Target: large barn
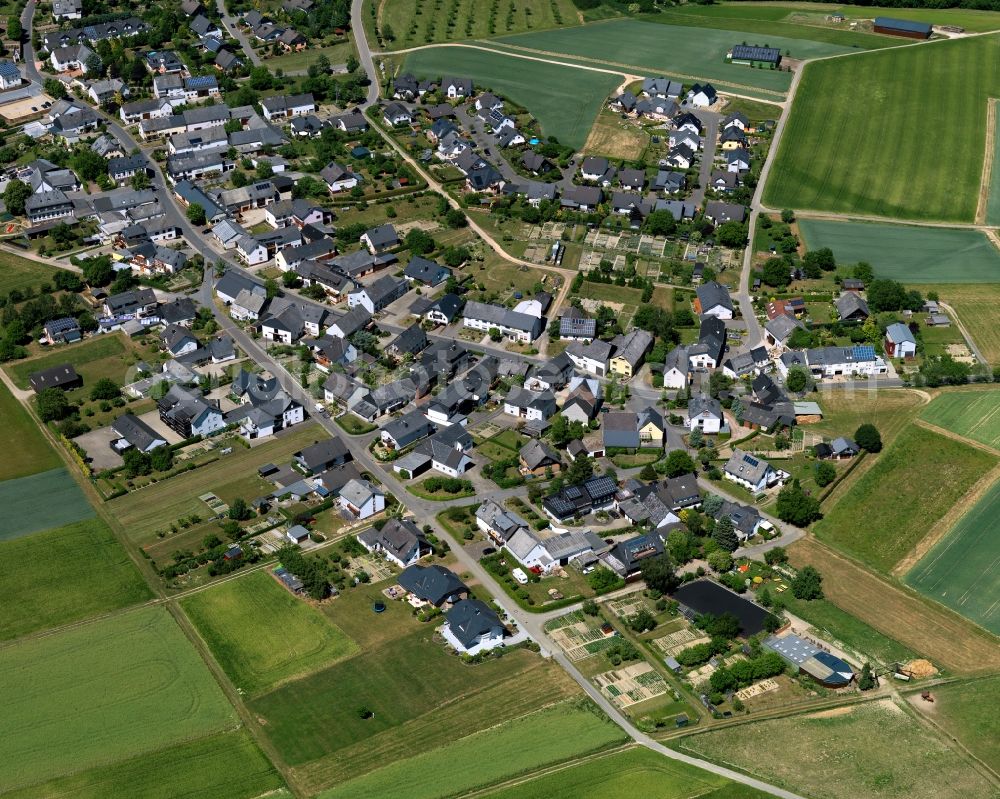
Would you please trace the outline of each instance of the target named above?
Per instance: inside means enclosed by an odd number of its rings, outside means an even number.
[[[776,69],[780,64],[782,55],[778,48],[762,46],[740,44],[733,46],[728,54],[728,58],[731,63],[755,67]]]
[[[847,662],[831,653],[818,648],[815,644],[798,636],[789,634],[780,637],[770,636],[762,642],[764,647],[777,653],[790,664],[799,668],[801,673],[806,674],[825,687],[840,688],[849,685],[854,678],[854,671]]]
[[[876,17],[874,21],[874,32],[916,39],[929,39],[933,27],[929,24],[887,17]]]

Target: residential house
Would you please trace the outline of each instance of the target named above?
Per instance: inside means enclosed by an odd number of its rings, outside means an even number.
[[[605,476],[592,478],[579,485],[565,487],[558,492],[543,498],[543,510],[557,523],[578,516],[583,516],[598,510],[606,510],[613,507],[618,488],[614,480]]]
[[[411,124],[413,120],[412,114],[406,107],[399,103],[391,102],[385,106],[383,113],[383,120],[387,126],[392,127]]]
[[[580,170],[582,180],[598,183],[605,187],[610,186],[616,173],[616,169],[610,165],[608,159],[601,157],[593,156],[589,156],[583,159]]]
[[[638,424],[638,418],[636,412],[626,411],[614,411],[603,414],[602,430],[605,449],[628,449],[635,450],[641,447],[641,439]]]
[[[414,256],[410,260],[404,270],[403,276],[412,283],[417,282],[425,286],[432,287],[448,280],[452,274],[451,269],[419,256]]]
[[[118,438],[111,442],[111,446],[115,451],[120,453],[132,448],[144,453],[148,453],[160,446],[166,445],[167,441],[163,438],[147,424],[132,414],[125,414],[114,421],[110,426],[113,432]]]
[[[687,348],[679,345],[670,351],[666,356],[662,371],[663,379],[663,388],[668,389],[684,389],[687,385],[690,362]]]
[[[281,95],[264,98],[261,102],[261,108],[265,119],[271,121],[290,118],[315,113],[316,106],[312,93],[306,93],[297,95]]]
[[[178,325],[169,325],[160,333],[160,340],[162,349],[175,358],[195,351],[200,345],[198,339],[185,327]]]
[[[916,339],[906,324],[896,322],[888,326],[886,330],[884,344],[886,356],[904,359],[912,359],[916,353]]]
[[[726,332],[725,323],[720,319],[714,316],[707,316],[702,319],[699,334],[699,341],[686,348],[689,361],[689,370],[702,372],[712,369],[718,368],[724,355],[726,343]]]
[[[415,322],[402,331],[390,342],[385,351],[389,354],[399,358],[407,356],[414,356],[429,346],[427,336],[419,322]]]
[[[864,322],[870,314],[868,306],[866,302],[858,293],[851,291],[844,291],[834,302],[840,321]]]
[[[472,79],[467,78],[446,77],[442,80],[441,89],[449,99],[458,99],[472,96],[474,91]]]
[[[697,287],[694,303],[695,314],[706,316],[711,316],[725,320],[732,319],[734,314],[734,306],[728,288],[716,281],[710,281]]]
[[[705,217],[717,225],[732,221],[741,223],[746,220],[747,212],[746,207],[739,204],[729,203],[718,201],[708,201],[705,206]]]
[[[726,170],[733,173],[740,173],[748,171],[751,165],[751,157],[749,152],[744,148],[738,148],[726,151],[725,150]]]
[[[717,94],[714,88],[711,84],[696,84],[692,85],[686,96],[686,103],[690,106],[701,108],[706,108],[713,105],[717,100]]]
[[[657,533],[649,533],[616,543],[601,559],[602,563],[621,577],[625,579],[638,575],[642,566],[643,561],[663,554],[664,550],[663,541]]]
[[[372,527],[358,534],[356,539],[372,554],[382,554],[386,559],[400,567],[405,569],[414,565],[423,557],[432,553],[432,548],[423,532],[412,520],[391,518],[380,529]],[[363,481],[352,481],[359,483]]]
[[[366,480],[352,479],[339,490],[338,505],[342,510],[356,519],[364,519],[383,511],[385,507],[385,495],[382,490]],[[387,551],[387,557],[391,557]]]
[[[397,579],[398,584],[415,598],[439,608],[446,604],[454,604],[469,597],[469,589],[453,572],[438,563],[426,566],[415,563],[405,568]]]
[[[716,434],[720,432],[724,422],[723,412],[719,401],[709,396],[701,395],[696,395],[689,400],[687,426],[691,430],[700,429],[703,433]]]
[[[444,294],[431,302],[423,312],[423,318],[438,325],[449,325],[458,318],[462,310],[464,303],[460,297],[454,294]]]
[[[28,379],[33,391],[37,394],[48,388],[58,388],[66,391],[83,386],[82,377],[77,373],[73,365],[67,363],[41,370],[30,374]]]
[[[529,529],[528,523],[513,511],[508,510],[493,500],[488,498],[476,509],[476,521],[478,528],[491,537],[496,543],[503,545],[519,531]]]
[[[561,467],[561,459],[558,453],[546,443],[535,438],[523,445],[519,452],[519,460],[522,473],[536,475],[534,476],[544,475],[548,472],[557,473]]]
[[[348,295],[348,304],[350,308],[361,307],[372,315],[382,310],[395,300],[405,295],[409,288],[407,281],[388,275],[384,275],[369,285],[357,289]]]
[[[69,317],[64,317],[46,322],[43,327],[42,341],[50,345],[65,343],[71,343],[80,340],[82,336],[80,326],[76,319]]]
[[[643,364],[646,355],[652,347],[654,338],[649,332],[639,329],[633,329],[629,333],[616,336],[611,343],[615,354],[610,358],[609,366],[611,373],[617,374],[626,380],[632,378]]]
[[[560,199],[562,207],[586,212],[596,210],[603,200],[603,193],[600,188],[591,186],[573,186],[564,190]]]
[[[222,430],[226,427],[223,414],[217,401],[206,400],[197,389],[189,390],[175,383],[157,403],[157,407],[161,421],[185,439],[196,435],[206,437]]]
[[[596,335],[597,320],[587,316],[586,312],[574,306],[569,306],[560,317],[560,340],[581,340],[586,341],[593,340]]]
[[[321,178],[326,182],[331,193],[337,193],[352,189],[358,185],[359,181],[357,176],[336,162],[330,162],[320,173]]]
[[[360,238],[361,242],[367,247],[370,253],[374,255],[394,248],[399,246],[401,242],[394,226],[390,223],[384,223],[365,232]]]
[[[557,408],[554,394],[548,390],[540,392],[531,391],[515,385],[510,390],[504,400],[504,413],[527,420],[547,420],[556,412]]]
[[[293,460],[307,475],[315,475],[352,460],[352,455],[342,440],[338,437],[331,437],[314,443],[293,454]]]
[[[469,301],[463,309],[463,326],[487,332],[492,328],[499,330],[501,335],[511,340],[529,343],[540,335],[543,321],[537,317],[509,310],[501,306]]]
[[[782,472],[778,471],[765,460],[755,455],[745,452],[738,448],[734,448],[732,454],[723,469],[724,477],[756,493],[780,483],[787,476]]]
[[[381,429],[380,434],[381,441],[388,449],[401,450],[434,433],[434,427],[427,419],[422,409],[416,409],[386,423]]]
[[[471,655],[490,650],[503,644],[504,627],[496,613],[480,600],[466,599],[456,603],[446,613],[446,623],[441,629],[442,635],[457,651]]]
[[[576,340],[570,343],[565,352],[572,361],[575,367],[581,371],[601,377],[606,376],[608,371],[608,361],[614,351],[613,345],[598,338],[587,342]]]
[[[594,378],[578,377],[573,377],[569,385],[569,390],[560,412],[563,417],[570,421],[578,421],[586,425],[596,417],[601,404],[602,396],[602,390],[600,382]]]
[[[642,447],[650,447],[663,448],[666,438],[666,426],[662,416],[653,406],[648,406],[637,412],[637,426]]]

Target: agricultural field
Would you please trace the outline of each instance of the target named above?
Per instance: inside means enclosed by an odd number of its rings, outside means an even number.
[[[189,471],[143,489],[137,493],[124,495],[107,503],[109,513],[120,523],[131,540],[143,546],[157,541],[156,531],[168,531],[171,523],[182,517],[198,514],[203,519],[212,515],[211,508],[198,498],[208,492],[213,492],[225,502],[232,501],[240,490],[258,487],[256,468],[270,461],[276,462],[287,461],[293,453],[318,439],[321,430],[314,423],[308,422],[295,427],[266,443],[249,449],[235,447],[232,453],[206,467]],[[243,498],[249,501],[256,497],[244,494]]]
[[[577,701],[553,706],[454,741],[406,760],[393,762],[372,773],[347,782],[321,794],[320,799],[381,799],[392,794],[405,784],[407,799],[441,799],[485,787],[545,766],[625,742],[624,733],[588,702]]]
[[[18,457],[6,458],[0,463],[0,481],[18,478],[55,468],[61,465],[61,460],[56,452],[39,429],[34,419],[11,393],[5,384],[0,383],[0,417],[5,421],[0,430],[0,448],[7,453],[17,452]]]
[[[879,429],[884,444],[888,446],[902,430],[909,425],[918,412],[922,401],[921,395],[914,391],[859,391],[853,392],[838,390],[819,393],[818,401],[823,412],[823,419],[819,422],[801,426],[803,432],[818,434],[828,438],[835,438],[839,436],[851,436],[862,423],[872,423]]]
[[[977,222],[993,225],[1000,225],[1000,136],[997,136],[994,129],[992,148],[992,160],[989,167],[989,182],[985,181],[981,189],[980,206],[977,210]],[[993,97],[990,101],[990,109],[995,125],[999,101]]]
[[[998,482],[966,513],[946,536],[936,543],[906,575],[905,582],[926,596],[938,601],[994,633],[1000,635],[1000,571],[995,567],[1000,559],[1000,482]]]
[[[617,751],[516,785],[484,794],[489,799],[619,799],[643,796],[653,799],[749,799],[766,796],[757,790],[668,758],[643,747],[635,747],[624,751]]]
[[[489,88],[528,109],[537,120],[546,136],[554,136],[562,143],[577,149],[582,147],[601,107],[621,79],[619,75],[576,69],[572,67],[529,60],[486,50],[467,47],[442,47],[417,51],[407,55],[404,68],[418,76],[440,76],[444,74],[460,74],[471,78],[479,89]]]
[[[841,495],[814,529],[817,537],[862,560],[878,570],[889,571],[926,536],[938,520],[948,512],[997,461],[996,456],[917,426],[911,426],[900,434],[894,443],[876,456],[876,462]],[[889,494],[893,501],[885,501]]]
[[[196,626],[217,660],[238,689],[252,696],[298,675],[305,675],[357,651],[357,645],[320,612],[285,589],[265,569],[195,594],[181,602],[181,606]]]
[[[151,753],[147,753],[110,766],[100,766],[23,789],[3,794],[4,799],[62,799],[71,796],[75,799],[133,799],[140,796],[146,799],[173,799],[181,795],[187,799],[251,799],[267,794],[274,799],[284,799],[291,796],[283,787],[283,781],[247,733],[241,730],[208,736]]]
[[[955,613],[864,568],[849,560],[814,538],[802,538],[787,549],[792,563],[796,568],[809,564],[818,568],[824,577],[823,588],[826,599],[834,605],[878,631],[933,662],[936,666],[958,673],[980,672],[985,669],[1000,669],[1000,651],[993,636]]]
[[[37,289],[44,283],[51,283],[56,273],[62,271],[46,263],[30,260],[5,251],[0,251],[0,296],[5,297],[13,290]]]
[[[1000,36],[986,36],[936,43],[930,46],[902,47],[806,65],[771,177],[766,188],[764,202],[771,207],[804,208],[909,219],[973,221],[980,191],[986,136],[987,98],[999,94],[1000,75],[995,68],[1000,52]],[[939,141],[949,141],[949,159],[940,158]],[[851,153],[850,168],[844,168],[843,153]],[[856,88],[849,93],[840,90],[845,84]],[[969,74],[980,76],[980,80],[968,81]],[[913,93],[914,84],[923,88]]]
[[[970,796],[995,796],[992,784],[977,771],[969,767],[967,759],[891,699],[885,699],[808,715],[753,723],[684,738],[679,747],[684,751],[723,762],[778,786],[818,799],[841,799],[846,796],[905,796],[909,799],[959,799]]]
[[[801,218],[797,222],[806,248],[812,250],[827,247],[833,250],[838,263],[849,264],[865,261],[873,266],[877,277],[894,279],[914,286],[919,290],[926,290],[922,284],[944,283],[965,284],[1000,283],[1000,252],[983,232],[976,230],[921,227],[881,223]]]
[[[166,609],[160,608],[146,608],[68,630],[57,635],[21,642],[0,650],[0,670],[5,675],[0,687],[5,727],[14,733],[0,737],[0,791],[21,787],[148,752],[234,725],[235,714],[211,675]]]
[[[548,56],[555,54],[626,69],[631,74],[663,74],[689,82],[710,79],[719,89],[747,87],[768,93],[777,99],[787,91],[791,82],[791,72],[757,69],[725,63],[725,55],[733,44],[742,41],[731,32],[702,28],[693,36],[690,28],[629,19],[611,21],[575,28],[501,37],[496,43],[544,53]],[[848,52],[848,47],[828,43],[782,37],[768,34],[767,43],[796,59],[832,55]]]
[[[0,618],[0,640],[12,639],[37,631],[76,621],[150,599],[151,593],[121,545],[102,521],[94,519],[0,543],[0,555],[4,576],[0,588],[0,604],[4,608]]]
[[[379,8],[379,29],[384,32],[387,24],[396,37],[387,45],[389,49],[400,49],[427,44],[469,39],[478,39],[498,35],[579,24],[578,10],[570,0],[520,0],[515,4],[493,0],[489,4],[483,0],[458,0],[452,3],[441,0],[389,0],[376,4]],[[454,24],[447,23],[452,9],[454,9]]]
[[[94,516],[94,511],[77,483],[67,470],[62,467],[12,480],[0,481],[0,505],[5,511],[4,524],[0,531],[0,542],[59,526],[88,519]]]
[[[915,286],[918,290],[925,291],[934,290],[938,292],[941,300],[953,310],[987,361],[994,365],[1000,365],[1000,284],[962,285],[949,284],[937,286]]]
[[[992,676],[985,679],[935,688],[933,692],[935,700],[932,706],[922,702],[917,694],[911,697],[911,702],[928,716],[935,723],[943,728],[991,768],[995,770],[1000,769],[1000,737],[995,734],[995,709],[1000,698],[1000,676]]]
[[[940,394],[921,412],[920,417],[925,421],[964,437],[996,449],[1000,449],[1000,390],[990,389],[979,391],[948,391]]]

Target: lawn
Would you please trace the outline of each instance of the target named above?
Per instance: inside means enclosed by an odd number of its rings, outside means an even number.
[[[332,65],[343,65],[349,56],[356,52],[351,41],[347,40],[330,46],[315,48],[308,48],[299,52],[293,52],[264,60],[263,64],[273,72],[281,68],[286,75],[294,73],[304,73],[324,54]]]
[[[91,518],[95,513],[79,486],[65,468],[57,468],[45,472],[0,482],[0,507],[4,507],[4,523],[0,530],[0,542],[26,535],[35,532]]]
[[[877,277],[894,279],[909,284],[942,283],[968,284],[1000,283],[1000,253],[983,232],[975,230],[920,227],[893,224],[799,218],[798,226],[808,250],[830,247],[839,263],[849,264],[865,261],[873,265]]]
[[[993,636],[957,614],[854,563],[814,538],[802,538],[789,547],[789,555],[793,566],[814,565],[824,577],[823,588],[826,598],[833,604],[877,630],[932,661],[936,666],[960,673],[979,672],[985,669],[1000,670],[1000,651]]]
[[[1000,284],[978,285],[965,284],[961,285],[952,284],[936,286],[914,286],[921,291],[936,290],[939,294],[941,301],[947,303],[964,326],[983,355],[991,364],[1000,365]]]
[[[334,418],[336,422],[348,435],[362,435],[378,429],[376,425],[373,425],[363,420],[351,413],[345,413]]]
[[[445,74],[459,74],[471,78],[479,90],[490,89],[524,107],[538,120],[545,135],[556,137],[559,141],[576,149],[581,148],[599,111],[612,91],[620,82],[620,76],[519,58],[478,49],[446,47],[423,50],[406,55],[405,69],[421,77],[439,77]]]
[[[815,535],[880,570],[888,571],[918,544],[933,527],[969,490],[978,479],[995,465],[997,459],[988,453],[916,426],[911,426],[902,432],[893,444],[876,456],[876,463],[860,477],[815,526]]]
[[[905,662],[917,657],[916,653],[908,647],[884,635],[856,617],[851,615],[825,599],[807,601],[795,599],[789,592],[782,596],[787,605],[789,611],[819,630],[824,632],[865,659],[877,661],[884,664],[890,664],[897,661]]]
[[[889,698],[877,701],[803,716],[757,722],[684,738],[680,745],[684,751],[723,762],[786,789],[817,799],[841,799],[845,797],[904,796],[910,799],[962,799],[969,796],[994,796],[993,785],[975,769],[970,768],[966,759]]]
[[[0,583],[0,604],[4,608],[0,618],[0,640],[16,638],[29,633],[76,621],[150,599],[151,595],[135,566],[104,523],[96,518],[10,541],[0,543],[0,561],[3,565],[4,578]]]
[[[30,359],[9,364],[7,368],[15,383],[22,388],[29,388],[28,375],[41,370],[66,363],[72,363],[83,379],[86,391],[100,377],[110,377],[120,383],[125,381],[129,366],[134,362],[128,355],[137,352],[137,347],[125,339],[124,334],[116,333],[92,338],[76,344],[55,348],[52,352]]]
[[[860,425],[867,422],[875,425],[879,431],[885,445],[889,445],[903,429],[908,426],[919,411],[922,399],[918,392],[893,390],[849,392],[833,390],[819,394],[818,400],[824,415],[821,422],[801,426],[803,432],[820,434],[831,439],[840,436],[851,437]]]
[[[213,654],[236,687],[246,694],[254,695],[298,675],[305,675],[357,651],[357,645],[320,612],[282,587],[266,570],[254,573],[195,594],[180,603],[206,641]]]
[[[23,258],[5,251],[0,251],[0,296],[5,297],[14,289],[23,291],[29,288],[36,289],[43,283],[51,284],[55,274],[62,271],[48,264]]]
[[[387,46],[397,49],[426,44],[477,38],[569,25],[578,24],[577,10],[571,0],[520,0],[515,4],[492,0],[492,4],[479,0],[455,0],[448,4],[447,17],[439,3],[433,5],[431,0],[387,0],[380,5],[379,23],[383,32],[387,23],[397,38]],[[453,25],[447,21],[453,15]]]
[[[0,464],[0,481],[21,477],[56,468],[62,464],[57,453],[50,445],[32,417],[4,384],[0,383],[0,417],[5,421],[0,430],[0,448],[9,453],[17,453],[17,457],[10,457]]]
[[[4,799],[63,799],[71,796],[75,799],[173,799],[182,796],[186,799],[252,799],[267,794],[275,799],[291,796],[283,788],[283,781],[244,729],[209,736],[136,757],[110,766],[100,766],[38,785],[4,794]]]
[[[0,791],[19,787],[159,749],[166,745],[233,725],[236,715],[211,675],[168,612],[162,608],[147,608],[78,627],[57,635],[26,641],[0,650],[0,671],[5,675],[0,687],[6,734],[0,736]]]
[[[614,752],[562,770],[486,794],[489,799],[626,799],[643,796],[652,799],[747,799],[766,796],[754,789],[671,759],[643,747],[636,747],[625,751]]]
[[[985,679],[967,683],[942,686],[934,689],[935,704],[925,708],[932,720],[956,738],[992,769],[1000,769],[1000,736],[996,736],[996,708],[1000,699],[1000,676],[992,676]],[[915,697],[913,701],[919,708],[921,700]]]
[[[744,39],[731,32],[702,28],[693,36],[691,28],[630,19],[611,21],[568,29],[501,37],[499,43],[625,67],[632,74],[659,74],[682,79],[686,82],[709,80],[719,88],[748,87],[781,96],[786,92],[791,82],[791,72],[757,69],[725,63],[725,56],[730,48]],[[825,56],[848,52],[850,47],[828,43],[782,37],[768,33],[766,42],[795,58]]]
[[[988,36],[936,43],[930,46],[896,48],[807,65],[777,156],[775,168],[765,190],[765,203],[771,207],[805,208],[910,219],[974,220],[979,193],[985,148],[987,97],[1000,94],[1000,74],[995,67],[1000,57],[1000,37]],[[948,141],[949,157],[940,157],[940,141]]]
[[[427,500],[441,502],[446,502],[475,495],[475,489],[470,485],[455,493],[450,493],[442,488],[434,491],[429,490],[425,485],[426,481],[432,479],[438,479],[432,476],[424,479],[418,482],[407,486],[407,491],[420,498]]]
[[[279,463],[287,462],[292,454],[318,439],[319,428],[311,422],[299,425],[265,443],[250,449],[235,447],[232,453],[204,468],[192,470],[113,500],[107,504],[110,513],[120,522],[130,539],[141,545],[156,541],[156,531],[165,531],[179,518],[197,514],[204,520],[212,515],[212,510],[198,498],[209,491],[216,492],[223,500],[235,498],[232,485],[249,485],[248,480],[253,480],[256,468],[269,462]],[[248,502],[256,497],[247,495],[243,497]]]
[[[588,154],[605,156],[610,159],[638,160],[651,140],[644,130],[633,121],[623,120],[611,111],[605,110],[598,115],[582,150]]]
[[[905,577],[906,582],[921,593],[947,606],[996,634],[1000,635],[1000,571],[996,566],[1000,558],[1000,483],[996,483],[960,520],[951,531],[934,546]]]
[[[560,704],[502,724],[430,750],[408,760],[393,762],[374,772],[347,782],[321,794],[319,799],[378,799],[395,794],[403,784],[407,799],[441,799],[491,785],[545,766],[624,742],[624,733],[592,705],[578,701]]]
[[[923,420],[967,438],[994,448],[1000,448],[1000,390],[990,389],[981,391],[947,391],[940,394],[919,414]]]

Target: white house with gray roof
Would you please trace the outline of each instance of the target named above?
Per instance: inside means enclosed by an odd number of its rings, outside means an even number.
[[[493,328],[498,329],[503,337],[528,344],[540,335],[542,327],[542,319],[531,315],[517,312],[500,306],[471,301],[464,306],[463,313],[464,326],[486,332]]]
[[[742,486],[753,492],[758,492],[778,484],[788,477],[787,473],[777,470],[761,457],[734,447],[733,453],[723,468],[723,473],[725,478]]]

